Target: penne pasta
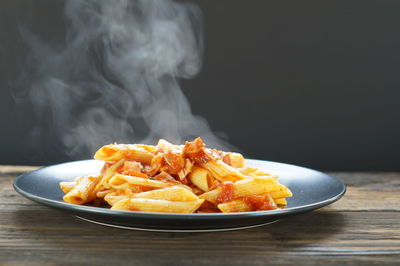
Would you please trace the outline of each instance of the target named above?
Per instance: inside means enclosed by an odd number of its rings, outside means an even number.
[[[280,190],[276,191],[273,191],[270,193],[271,195],[274,199],[277,198],[283,198],[290,197],[292,196],[292,192],[287,188],[282,186],[283,185],[279,185],[281,186]]]
[[[172,150],[178,150],[182,149],[182,146],[176,145],[173,144],[163,139],[160,139],[157,144],[157,148],[158,147],[165,151]]]
[[[276,180],[270,177],[254,177],[252,178],[248,178],[237,182],[233,184],[234,190],[233,196],[234,198],[252,195],[256,195],[274,192],[275,191],[279,191],[284,187],[277,183]],[[223,189],[219,188],[205,193],[199,197],[209,201],[216,204],[218,197]]]
[[[67,194],[68,193],[77,185],[77,182],[73,181],[74,182],[62,182],[60,183],[60,187],[63,192]]]
[[[120,189],[123,188],[128,188],[124,186],[135,185],[149,187],[160,188],[164,188],[170,186],[174,185],[173,184],[160,181],[153,180],[141,178],[139,177],[129,176],[120,174],[116,174],[110,179],[109,183],[111,187]]]
[[[233,167],[225,163],[221,160],[217,160],[215,161],[210,161],[201,165],[204,169],[208,170],[213,177],[220,181],[237,181],[243,179],[245,179],[245,176],[236,169]]]
[[[101,180],[96,188],[98,190],[99,190],[103,187],[106,188],[110,188],[108,183],[110,178],[115,174],[120,167],[124,164],[125,160],[126,159],[120,159],[120,160],[113,164],[113,165],[106,169]]]
[[[96,194],[94,190],[95,187],[99,181],[101,177],[96,177],[89,176],[79,179],[79,180],[74,188],[63,197],[63,200],[66,202],[76,204],[82,204],[93,201],[97,198]]]
[[[277,205],[287,205],[287,202],[285,198],[275,198],[274,200]]]
[[[149,152],[153,153],[154,152],[157,150],[157,146],[151,145],[139,144],[135,144],[135,146],[142,148],[148,151]]]
[[[194,201],[182,201],[176,202],[164,200],[160,200],[143,198],[131,198],[129,199],[124,199],[119,201],[114,205],[112,206],[111,210],[125,210],[134,211],[157,212],[180,213],[192,213],[196,211],[200,206],[204,200],[199,199]]]
[[[119,194],[115,192],[112,192],[105,195],[104,199],[110,206],[114,206],[115,204],[121,200],[130,198],[126,195],[119,195]]]
[[[100,198],[104,198],[107,194],[111,193],[111,190],[107,189],[107,190],[98,191],[96,194],[97,197]]]
[[[235,200],[229,201],[225,203],[218,204],[218,208],[223,212],[242,212],[246,211],[265,210],[270,210],[277,209],[276,203],[269,193],[261,195],[252,195],[243,197]]]
[[[249,211],[253,208],[251,206],[242,199],[237,199],[228,202],[219,204],[217,205],[218,209],[225,213],[232,212],[244,212]]]
[[[144,163],[149,164],[154,156],[153,154],[144,148],[136,145],[126,144],[109,144],[111,145],[106,145],[101,148],[95,153],[94,158],[98,160],[107,161],[118,161],[122,159],[132,160]]]
[[[189,174],[189,178],[192,183],[203,191],[209,191],[210,185],[209,187],[208,180],[208,171],[202,168],[195,166],[194,166],[190,175]]]
[[[77,177],[72,181],[60,182],[60,184],[59,184],[62,191],[66,194],[70,192],[77,184],[79,180],[80,180],[85,177]]]
[[[292,196],[290,189],[283,185],[278,183],[278,177],[262,169],[247,167],[244,157],[238,153],[221,151],[214,149],[206,148],[200,137],[183,145],[175,145],[161,138],[156,145],[134,144],[112,144],[103,146],[95,153],[94,158],[105,162],[98,177],[89,176],[77,177],[72,181],[60,182],[60,188],[65,194],[63,198],[65,202],[76,204],[84,204],[92,201],[98,204],[107,204],[114,210],[183,213],[235,212],[271,210],[287,206],[286,198]]]
[[[173,186],[165,188],[149,191],[135,194],[133,197],[136,198],[159,199],[157,200],[179,201],[191,201],[198,200],[199,198],[189,190],[186,189],[180,186]]]
[[[243,155],[242,155],[238,153],[230,152],[232,153],[228,153],[229,159],[229,164],[233,167],[238,168],[242,168],[246,167],[245,161]]]
[[[250,176],[251,175],[258,170],[257,168],[247,167],[243,168],[242,168],[237,171],[241,172],[241,173],[246,176]]]

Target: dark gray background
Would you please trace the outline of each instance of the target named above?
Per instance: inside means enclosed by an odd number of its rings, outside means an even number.
[[[205,53],[203,71],[194,79],[181,82],[195,113],[204,116],[215,130],[225,132],[231,142],[249,157],[294,163],[323,170],[400,170],[400,15],[400,2],[395,0],[367,1],[342,0],[338,1],[305,0],[279,1],[251,0],[197,0],[205,16]],[[2,127],[0,131],[0,164],[45,164],[63,161],[62,157],[55,153],[44,160],[27,156],[23,146],[15,145],[28,134],[18,130],[19,125],[32,120],[29,113],[22,119],[15,116],[14,104],[10,93],[27,51],[18,33],[18,25],[26,25],[47,40],[55,40],[63,37],[62,1],[44,0],[29,1],[11,0],[0,2],[0,120]]]

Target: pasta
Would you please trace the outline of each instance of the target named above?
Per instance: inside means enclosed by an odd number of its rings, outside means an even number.
[[[103,146],[95,153],[94,158],[105,162],[98,176],[88,176],[78,177],[74,180],[60,183],[61,190],[65,193],[63,200],[68,203],[75,204],[89,204],[96,203],[96,206],[109,206],[112,210],[177,213],[241,212],[283,209],[287,204],[286,198],[293,195],[287,186],[278,183],[278,176],[272,174],[260,169],[247,167],[244,157],[240,153],[228,152],[206,148],[200,137],[183,145],[176,145],[162,139],[155,145],[133,144],[112,144]]]

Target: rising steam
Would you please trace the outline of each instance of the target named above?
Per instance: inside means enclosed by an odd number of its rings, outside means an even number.
[[[207,123],[203,118],[193,115],[187,100],[181,90],[177,78],[191,78],[200,71],[203,47],[202,24],[202,17],[198,8],[190,4],[180,3],[167,0],[115,0],[111,1],[87,0],[85,1],[66,1],[65,14],[67,29],[65,43],[56,46],[43,43],[27,30],[22,30],[23,37],[32,49],[26,67],[20,79],[19,87],[24,89],[15,96],[20,106],[34,113],[37,120],[31,130],[29,142],[37,145],[44,143],[48,150],[56,150],[71,159],[90,156],[99,146],[114,142],[143,143],[153,143],[159,138],[164,138],[174,142],[181,142],[201,135],[210,146],[220,147],[227,144],[211,133]]]

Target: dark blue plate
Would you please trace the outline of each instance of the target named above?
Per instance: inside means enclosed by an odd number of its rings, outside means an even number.
[[[317,171],[297,166],[281,163],[257,160],[246,160],[248,166],[256,167],[280,176],[279,182],[289,187],[293,193],[293,197],[287,199],[288,207],[281,210],[234,213],[205,213],[183,214],[161,213],[126,211],[116,211],[103,208],[70,204],[63,202],[62,198],[64,194],[59,187],[60,181],[70,181],[79,176],[94,174],[98,174],[102,166],[103,162],[92,160],[65,163],[46,167],[19,176],[14,182],[14,189],[24,196],[36,202],[71,213],[84,220],[106,225],[124,228],[160,231],[205,231],[228,230],[253,227],[270,223],[287,216],[314,210],[335,202],[345,194],[345,185],[335,178]]]

